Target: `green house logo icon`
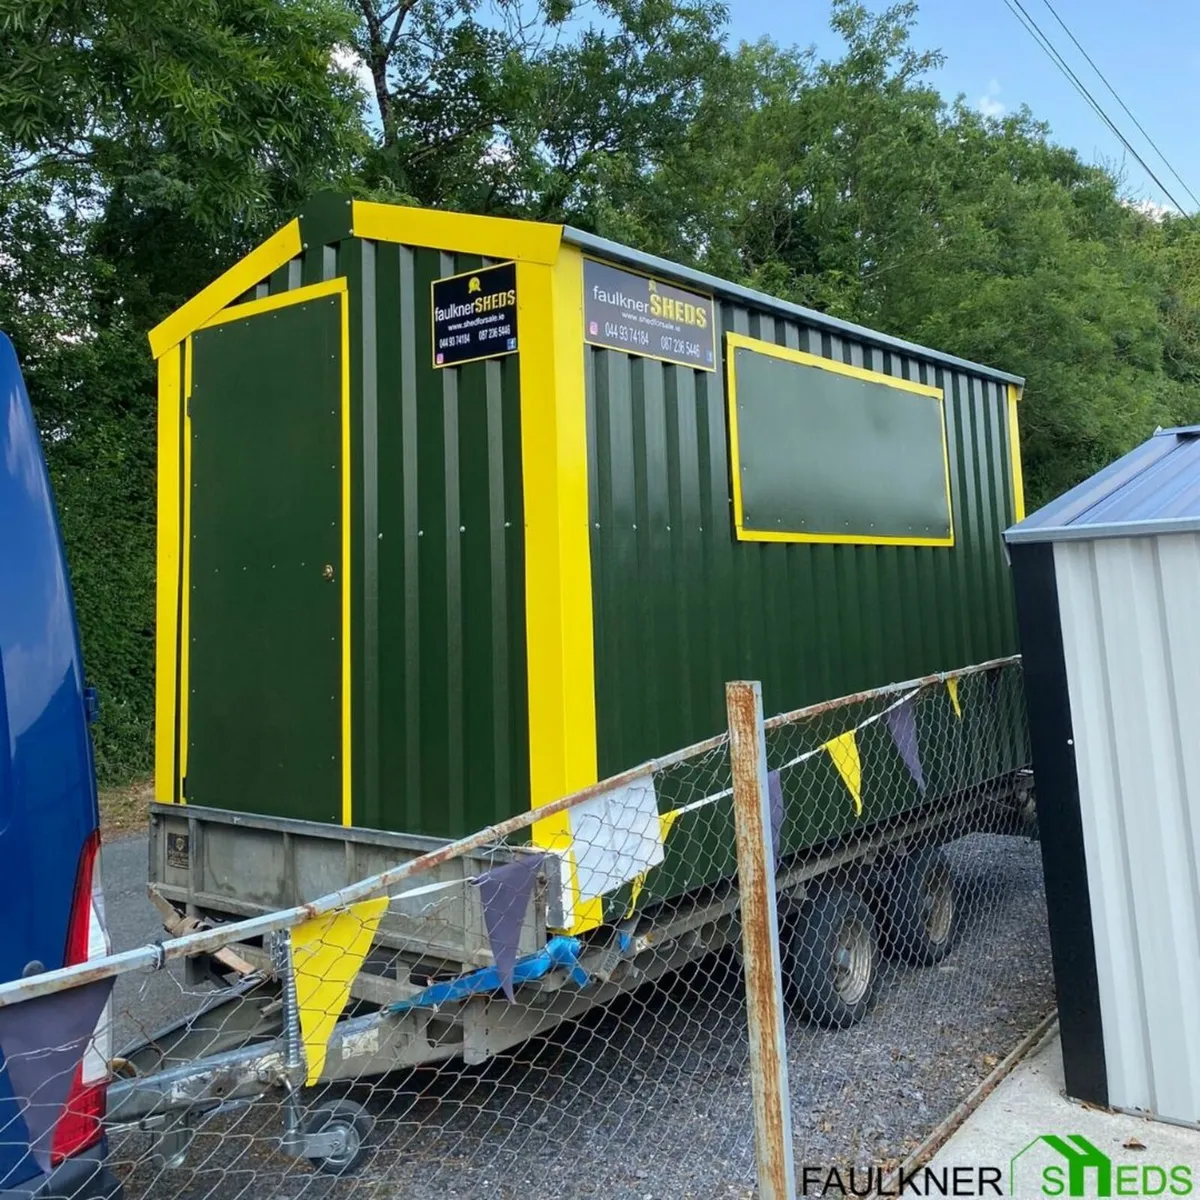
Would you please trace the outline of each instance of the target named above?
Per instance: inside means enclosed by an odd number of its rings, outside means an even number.
[[[1093,1198],[1101,1200],[1116,1196],[1169,1197],[1191,1196],[1195,1193],[1191,1168],[1185,1165],[1171,1167],[1145,1162],[1115,1165],[1107,1154],[1081,1134],[1060,1135],[1046,1134],[1036,1138],[1010,1160],[1009,1195],[1015,1200],[1037,1200],[1041,1197]]]

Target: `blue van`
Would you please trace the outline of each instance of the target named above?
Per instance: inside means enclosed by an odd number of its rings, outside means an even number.
[[[36,426],[11,342],[0,332],[0,898],[0,982],[101,957],[109,951],[100,880],[98,803],[88,722],[91,706],[85,685],[72,594],[51,488]],[[50,1149],[51,1174],[43,1174],[30,1151],[21,1112],[4,1071],[0,1071],[0,1200],[95,1200],[119,1196],[119,1186],[105,1165],[103,1126],[108,1078],[110,1021],[107,1009],[99,1021],[96,1035],[72,1081],[65,1110],[55,1126]]]

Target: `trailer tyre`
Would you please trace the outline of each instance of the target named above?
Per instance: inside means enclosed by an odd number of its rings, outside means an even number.
[[[959,922],[952,870],[948,858],[940,848],[932,847],[904,858],[896,867],[883,891],[884,922],[886,927],[885,950],[889,957],[917,966],[928,966],[940,962],[950,953],[957,935]]]
[[[363,1165],[370,1153],[369,1140],[372,1130],[372,1121],[365,1109],[351,1101],[343,1099],[323,1103],[312,1109],[304,1129],[305,1134],[330,1133],[342,1133],[344,1149],[337,1153],[323,1157],[309,1157],[308,1160],[316,1171],[329,1175],[342,1176],[353,1174]]]
[[[794,998],[810,1021],[825,1028],[847,1028],[861,1021],[873,1003],[877,980],[877,947],[876,924],[870,907],[857,891],[843,887],[834,887],[819,893],[796,908],[787,921],[784,945],[784,970]]]

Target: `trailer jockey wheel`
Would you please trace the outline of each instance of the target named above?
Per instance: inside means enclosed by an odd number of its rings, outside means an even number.
[[[869,906],[858,892],[848,887],[835,887],[819,892],[799,906],[788,916],[783,947],[784,971],[793,994],[806,1016],[817,1025],[830,1028],[845,1028],[861,1022],[873,1001],[877,979],[877,944],[875,919]]]
[[[305,1153],[305,1156],[317,1172],[338,1176],[350,1175],[359,1169],[370,1154],[368,1142],[372,1129],[372,1120],[364,1108],[348,1099],[326,1101],[312,1109],[304,1128],[304,1135],[322,1148],[321,1154]]]
[[[930,847],[900,860],[884,883],[882,893],[883,918],[886,931],[884,946],[888,956],[914,966],[927,966],[940,962],[952,950],[959,924],[953,876],[948,858],[940,848]]]

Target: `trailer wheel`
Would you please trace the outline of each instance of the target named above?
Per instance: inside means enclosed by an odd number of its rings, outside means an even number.
[[[958,930],[958,909],[955,897],[953,875],[948,858],[940,848],[931,847],[906,857],[899,863],[885,886],[883,901],[886,930],[885,949],[888,956],[915,966],[933,965],[944,959],[952,949]]]
[[[845,1028],[861,1022],[873,1001],[877,979],[877,948],[876,925],[870,907],[856,890],[836,886],[818,893],[794,910],[784,942],[784,968],[790,988],[806,1016],[817,1025],[829,1028]]]
[[[305,1135],[326,1134],[341,1134],[344,1147],[338,1152],[325,1156],[306,1156],[315,1170],[324,1174],[343,1176],[352,1174],[360,1168],[370,1154],[369,1140],[373,1122],[364,1108],[350,1100],[340,1099],[323,1103],[312,1109],[304,1128]]]

